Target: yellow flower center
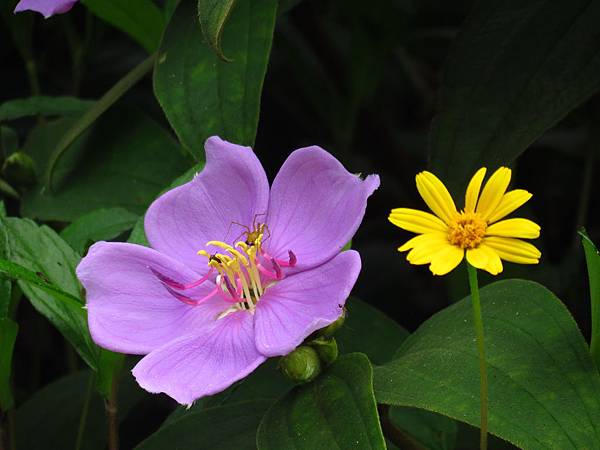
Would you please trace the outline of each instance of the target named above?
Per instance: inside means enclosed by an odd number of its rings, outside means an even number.
[[[476,213],[468,212],[462,212],[455,217],[448,225],[448,240],[451,244],[464,249],[470,249],[477,248],[485,236],[487,226],[487,222]]]
[[[260,297],[264,292],[265,288],[262,283],[258,267],[257,257],[260,253],[261,242],[263,237],[263,233],[257,233],[251,241],[244,242],[240,241],[233,246],[221,241],[208,241],[206,246],[214,246],[222,248],[226,252],[211,254],[204,250],[200,250],[198,254],[208,258],[208,265],[216,270],[220,275],[219,283],[228,294],[237,301],[237,308],[253,310]]]

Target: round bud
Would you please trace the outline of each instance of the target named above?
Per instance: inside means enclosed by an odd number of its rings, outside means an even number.
[[[337,343],[335,338],[330,338],[320,337],[308,343],[311,347],[315,349],[321,361],[325,366],[329,365],[334,362],[337,358],[339,353]]]
[[[2,172],[6,180],[10,183],[16,186],[26,186],[34,184],[36,181],[36,177],[34,163],[30,156],[22,152],[15,152],[8,157],[4,162],[2,169]]]
[[[308,382],[314,379],[321,371],[321,364],[318,353],[314,348],[306,346],[300,346],[289,354],[281,358],[279,366],[283,374],[292,381],[300,383]]]

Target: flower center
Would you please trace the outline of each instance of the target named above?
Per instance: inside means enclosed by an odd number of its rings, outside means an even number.
[[[290,249],[288,253],[289,260],[282,260],[271,257],[263,248],[262,244],[268,229],[265,224],[260,223],[243,233],[245,240],[237,242],[233,245],[220,241],[208,241],[206,245],[220,248],[224,251],[211,254],[205,250],[199,250],[197,254],[207,258],[208,273],[198,280],[190,284],[182,284],[170,278],[151,268],[152,272],[163,284],[170,294],[180,301],[195,306],[216,295],[220,296],[226,301],[232,304],[230,308],[223,312],[219,317],[223,317],[231,312],[239,310],[247,310],[253,312],[260,298],[269,287],[285,277],[282,267],[293,267],[296,263],[296,256]],[[217,272],[215,289],[201,299],[195,299],[181,292],[197,287],[213,276]]]
[[[487,227],[487,222],[476,213],[468,212],[462,212],[453,219],[448,226],[448,240],[451,244],[459,247],[463,249],[472,249],[478,247],[484,238]]]

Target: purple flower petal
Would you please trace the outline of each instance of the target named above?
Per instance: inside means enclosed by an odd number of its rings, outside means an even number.
[[[255,314],[256,347],[265,356],[275,356],[288,354],[313,332],[335,321],[341,315],[343,306],[360,272],[361,263],[359,254],[355,251],[346,251],[319,267],[290,276],[268,289],[258,302]]]
[[[201,273],[205,273],[207,269],[206,259],[198,256],[197,251],[205,248],[205,243],[212,240],[231,241],[241,235],[245,229],[233,222],[250,226],[256,216],[267,212],[269,188],[265,172],[260,163],[251,149],[226,142],[217,137],[211,137],[206,142],[206,165],[203,171],[190,182],[161,196],[150,206],[145,219],[145,230],[149,241],[153,248],[176,259]]]
[[[367,199],[379,185],[379,177],[373,174],[362,180],[359,176],[349,173],[337,159],[319,147],[309,147],[294,151],[283,165],[272,185],[267,222],[270,236],[264,242],[264,246],[271,256],[281,260],[288,260],[288,250],[292,250],[297,259],[296,270],[301,271],[320,265],[335,256],[352,237],[361,223],[366,207]]]
[[[53,15],[68,12],[78,0],[21,0],[16,6],[14,12],[16,13],[28,10],[41,13],[46,19]]]
[[[154,273],[152,269],[171,279],[188,284],[200,276],[178,262],[149,248],[132,244],[99,242],[92,246],[77,268],[77,275],[86,290],[89,328],[94,341],[102,347],[115,351],[134,354],[145,354],[181,336],[202,333],[206,327],[212,326],[216,317],[230,305],[216,296],[199,306],[190,306],[173,296]],[[185,291],[185,295],[201,299],[216,287],[212,282],[208,281],[189,291]]]
[[[230,314],[218,320],[214,328],[201,336],[183,338],[157,349],[142,359],[133,369],[133,373],[138,382],[143,388],[152,393],[164,392],[182,404],[190,404],[200,397],[217,393],[227,388],[233,383],[246,376],[267,359],[257,351],[254,344],[253,316],[244,310]]]

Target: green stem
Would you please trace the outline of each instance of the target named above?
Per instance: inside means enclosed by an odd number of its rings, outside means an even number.
[[[473,310],[473,317],[476,335],[477,347],[479,359],[480,381],[480,450],[487,450],[488,418],[488,388],[487,371],[485,353],[484,330],[482,317],[476,268],[467,263]]]
[[[117,413],[118,413],[117,395],[118,385],[118,378],[116,375],[113,379],[111,392],[109,398],[105,400],[105,407],[107,419],[107,432],[108,450],[119,450],[118,419]]]
[[[129,72],[114,85],[87,111],[83,114],[61,138],[50,156],[45,175],[45,187],[50,191],[52,187],[52,180],[55,167],[58,162],[72,143],[90,126],[119,99],[153,69],[156,56],[155,52]]]
[[[80,450],[82,446],[87,420],[89,410],[90,402],[92,395],[95,383],[95,373],[91,372],[88,382],[83,406],[80,419],[78,428],[78,432],[75,446],[75,450]]]
[[[37,70],[37,66],[35,61],[32,56],[28,56],[25,60],[25,65],[29,83],[30,85],[30,91],[32,96],[37,96],[41,95],[41,89],[38,76]]]

